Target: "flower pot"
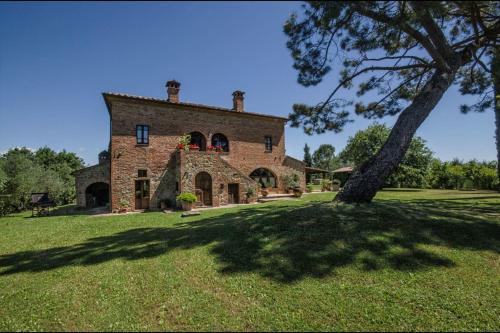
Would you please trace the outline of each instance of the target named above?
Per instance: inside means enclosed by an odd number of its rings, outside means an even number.
[[[193,203],[191,202],[181,201],[182,209],[185,211],[191,211],[193,206]]]
[[[295,188],[294,187],[293,192],[294,197],[298,197],[297,198],[301,197],[303,193],[301,189],[299,188]]]

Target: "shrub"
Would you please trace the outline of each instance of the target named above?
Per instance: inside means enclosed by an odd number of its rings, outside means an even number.
[[[247,188],[246,193],[247,198],[251,198],[251,197],[255,196],[256,192],[254,187],[251,186]]]
[[[128,207],[130,203],[129,202],[129,201],[125,199],[121,199],[120,201],[120,205],[123,209],[124,208]]]
[[[313,184],[309,183],[306,185],[306,191],[309,193],[313,191]]]
[[[176,197],[177,201],[181,201],[189,203],[192,203],[196,201],[197,199],[196,195],[192,193],[188,192],[184,192],[186,193],[182,193]]]
[[[300,176],[296,173],[292,173],[290,174],[284,175],[282,178],[283,183],[285,187],[285,189],[292,189],[299,186],[300,185],[299,180],[300,182]]]
[[[321,187],[322,191],[330,191],[332,186],[332,181],[327,179],[323,179],[321,182]]]
[[[337,179],[335,179],[332,181],[331,190],[334,191],[339,191],[340,189],[341,181]]]

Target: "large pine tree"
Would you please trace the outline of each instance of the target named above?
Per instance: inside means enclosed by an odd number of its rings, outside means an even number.
[[[487,65],[499,43],[500,23],[499,15],[500,2],[492,1],[463,2],[457,1],[436,1],[430,2],[408,1],[344,1],[328,2],[314,1],[305,5],[302,16],[292,15],[283,28],[289,39],[287,45],[294,60],[294,68],[299,71],[298,82],[305,86],[317,85],[331,69],[332,59],[341,59],[343,66],[339,83],[325,100],[314,106],[295,104],[291,116],[292,126],[302,126],[307,134],[329,131],[339,132],[351,119],[349,109],[354,104],[354,111],[368,118],[379,118],[389,115],[399,116],[387,140],[379,152],[355,171],[335,199],[346,202],[369,202],[402,160],[416,131],[452,84],[459,84],[462,93],[479,96],[477,103],[462,106],[462,112],[491,109],[494,99],[491,70]],[[357,95],[362,96],[370,91],[381,97],[369,103],[347,101],[339,97],[342,89],[350,89],[358,84]]]

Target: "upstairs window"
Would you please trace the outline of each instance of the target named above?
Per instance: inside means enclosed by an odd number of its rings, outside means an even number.
[[[272,150],[272,137],[270,136],[265,136],[265,148],[266,152],[271,152]]]
[[[212,141],[211,139],[212,146],[216,146],[214,147],[220,146],[223,152],[229,152],[229,144],[228,140],[225,135],[224,135],[220,133],[217,133],[212,136]]]
[[[149,126],[147,125],[137,125],[136,128],[136,134],[137,144],[149,144]]]
[[[204,135],[199,132],[191,132],[190,135],[191,135],[191,139],[190,144],[196,144],[199,148],[200,151],[205,151],[206,149],[206,141]]]

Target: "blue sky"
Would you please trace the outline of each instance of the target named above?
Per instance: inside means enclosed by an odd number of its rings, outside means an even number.
[[[338,80],[338,72],[334,71],[317,87],[304,88],[296,82],[297,73],[292,67],[292,60],[285,46],[286,40],[281,28],[289,14],[300,9],[298,2],[265,3],[261,2],[163,3],[134,2],[118,3],[2,3],[0,8],[0,153],[15,145],[36,148],[46,145],[58,151],[63,149],[76,152],[89,164],[96,163],[98,153],[107,147],[109,136],[109,119],[101,93],[107,91],[166,98],[165,81],[174,78],[182,83],[180,100],[226,107],[232,107],[231,93],[238,89],[246,92],[245,107],[248,111],[287,116],[295,102],[315,104],[327,96]],[[471,97],[460,96],[454,87],[446,95],[418,131],[439,158],[447,160],[453,158],[495,160],[493,111],[477,114],[461,115],[457,107]],[[302,160],[304,143],[308,143],[314,151],[322,143],[333,144],[338,152],[344,147],[349,136],[373,122],[353,115],[354,123],[349,124],[342,133],[307,136],[300,129],[286,128],[286,153]],[[396,118],[389,117],[380,121],[392,126]]]

